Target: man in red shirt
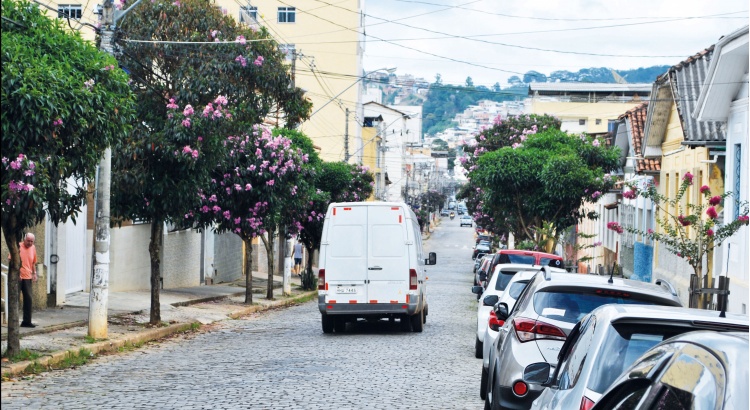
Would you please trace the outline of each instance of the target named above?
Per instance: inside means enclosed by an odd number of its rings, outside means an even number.
[[[24,238],[23,242],[19,244],[21,262],[20,275],[20,285],[23,296],[23,320],[20,327],[36,327],[32,322],[32,281],[37,282],[37,274],[36,270],[37,256],[35,245],[35,236],[31,233],[27,233]]]

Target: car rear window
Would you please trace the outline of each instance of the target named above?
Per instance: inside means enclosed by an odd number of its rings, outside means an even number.
[[[528,283],[528,281],[517,281],[512,284],[511,284],[509,289],[507,290],[506,291],[512,299],[517,300],[520,295]]]
[[[551,260],[562,260],[559,258],[540,258],[540,265],[544,266],[548,266]]]
[[[502,264],[516,263],[523,264],[529,264],[531,265],[535,264],[535,257],[532,255],[507,254],[501,254],[499,259],[499,263]]]
[[[609,324],[606,337],[602,344],[608,352],[617,352],[617,354],[600,354],[598,359],[592,368],[587,387],[598,393],[603,393],[625,369],[631,365],[648,350],[660,342],[674,336],[693,330],[697,328],[659,325],[629,324],[623,325]]]
[[[647,304],[651,305],[656,303],[651,301],[639,300],[636,294],[626,297],[611,295],[601,295],[594,293],[590,293],[547,290],[542,289],[534,294],[533,299],[534,308],[537,314],[543,317],[570,323],[576,323],[585,315],[589,313],[596,308],[605,304]]]
[[[508,284],[514,276],[518,271],[504,270],[496,270],[495,274],[499,275],[496,281],[495,286],[495,290],[501,291],[505,291]],[[518,282],[514,283],[511,287],[511,292],[515,293],[515,295],[511,295],[513,299],[517,299],[520,294],[528,283],[528,281],[524,282]]]

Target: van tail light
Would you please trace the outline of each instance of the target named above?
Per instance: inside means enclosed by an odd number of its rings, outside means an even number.
[[[325,282],[325,269],[320,268],[322,269],[319,269],[318,284],[318,290],[326,290],[327,285]]]
[[[417,288],[417,273],[415,269],[410,269],[409,272],[409,290],[416,290]]]
[[[516,335],[520,342],[526,342],[534,340],[540,340],[544,339],[553,340],[559,340],[564,341],[566,337],[565,333],[559,328],[553,325],[527,318],[517,318],[513,320],[513,324],[516,334]]]
[[[595,402],[584,396],[582,399],[579,410],[590,410],[595,404]]]
[[[504,321],[498,319],[494,311],[490,311],[488,322],[488,326],[494,331],[499,331],[499,327],[503,326],[504,325]]]

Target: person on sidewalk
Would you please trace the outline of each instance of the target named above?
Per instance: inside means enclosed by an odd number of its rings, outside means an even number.
[[[20,327],[26,327],[33,328],[37,326],[32,323],[32,283],[37,281],[37,274],[36,270],[37,256],[35,245],[35,236],[31,233],[27,233],[24,238],[23,242],[19,243],[20,257],[21,261],[20,276],[20,286],[23,297],[23,320]]]
[[[296,275],[301,276],[301,266],[303,254],[303,245],[299,239],[294,246],[294,270]]]

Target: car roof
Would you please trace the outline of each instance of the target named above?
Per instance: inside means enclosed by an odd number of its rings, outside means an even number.
[[[507,270],[514,270],[518,271],[522,270],[527,271],[525,270],[533,271],[534,274],[538,273],[540,270],[540,266],[536,265],[516,263],[511,263],[507,264],[497,264],[494,269],[496,271],[500,269]],[[532,273],[531,277],[535,276],[533,274]]]
[[[749,326],[749,316],[732,313],[726,313],[726,317],[722,318],[719,311],[698,309],[682,307],[647,305],[609,304],[600,307],[591,312],[592,315],[596,315],[597,319],[602,319],[614,323],[633,320],[656,321],[664,320],[667,321],[687,321],[720,323]]]
[[[661,343],[664,344],[682,342],[686,342],[701,346],[711,351],[718,357],[724,359],[725,363],[731,365],[736,364],[740,366],[747,366],[747,361],[746,359],[740,363],[733,363],[738,358],[743,357],[747,358],[749,336],[747,332],[718,332],[702,330],[682,334],[671,338]]]
[[[548,257],[562,259],[561,256],[544,252],[526,250],[510,249],[503,249],[496,252],[499,254],[532,255],[543,257]]]
[[[669,300],[672,301],[674,306],[682,306],[677,296],[673,295],[662,286],[633,280],[618,278],[612,278],[612,283],[608,283],[610,277],[597,275],[574,273],[561,273],[559,269],[547,268],[549,274],[545,275],[543,271],[537,274],[545,276],[535,282],[536,287],[535,292],[545,288],[553,287],[564,288],[582,288],[623,291],[659,298],[665,301]]]

